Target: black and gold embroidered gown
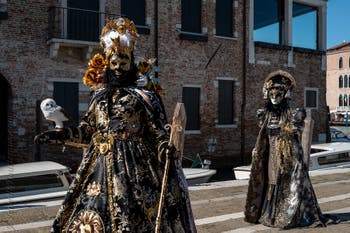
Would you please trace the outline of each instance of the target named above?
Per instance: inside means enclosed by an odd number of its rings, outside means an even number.
[[[109,233],[140,232],[154,232],[164,166],[162,158],[158,158],[158,147],[167,142],[168,135],[164,128],[166,118],[159,98],[152,92],[131,87],[122,87],[118,88],[107,88],[96,92],[89,105],[89,109],[81,122],[74,135],[74,141],[90,143],[76,174],[75,178],[57,215],[53,225],[53,232],[104,232]],[[180,166],[175,160],[170,169],[161,229],[162,233],[185,233],[196,232],[189,200],[187,184]]]
[[[245,221],[253,223],[261,223],[267,226],[276,227],[285,229],[294,227],[315,226],[324,226],[331,222],[337,222],[336,218],[322,214],[308,174],[308,168],[303,160],[303,150],[301,144],[301,136],[304,124],[305,115],[305,111],[300,109],[291,109],[287,106],[280,111],[258,110],[258,115],[261,127],[252,155],[252,165],[245,210]]]

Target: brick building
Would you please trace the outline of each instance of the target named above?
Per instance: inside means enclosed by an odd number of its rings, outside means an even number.
[[[311,108],[315,123],[314,140],[323,139],[327,129],[325,93],[326,84],[325,45],[326,0],[270,0],[266,1],[252,0],[176,0],[170,1],[152,0],[57,0],[2,1],[0,6],[0,51],[1,115],[0,119],[1,139],[1,159],[16,163],[37,160],[54,160],[75,167],[80,160],[81,150],[68,148],[63,154],[60,147],[47,145],[37,146],[33,144],[33,136],[50,125],[43,120],[37,105],[44,97],[52,97],[73,115],[76,121],[86,110],[89,97],[88,89],[81,82],[89,58],[98,51],[98,35],[106,17],[118,15],[127,15],[135,21],[140,35],[136,55],[157,58],[159,70],[158,76],[163,86],[167,91],[163,98],[169,119],[176,102],[185,102],[188,118],[186,133],[185,156],[193,158],[197,154],[212,160],[212,167],[231,166],[248,161],[258,130],[255,118],[255,110],[263,105],[262,94],[263,79],[271,72],[281,68],[289,72],[296,78],[297,86],[292,94],[293,106]]]
[[[327,50],[327,103],[331,112],[345,113],[350,110],[349,97],[350,99],[350,85],[349,81],[350,77],[350,43],[346,42],[332,47]]]

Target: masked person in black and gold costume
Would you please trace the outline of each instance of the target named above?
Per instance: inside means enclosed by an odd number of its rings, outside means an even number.
[[[166,117],[158,94],[159,86],[153,84],[153,88],[138,88],[136,84],[140,76],[140,72],[144,74],[149,71],[144,60],[141,66],[137,66],[134,61],[133,49],[137,38],[136,28],[132,21],[125,18],[119,18],[108,21],[102,31],[101,38],[101,45],[104,50],[104,55],[98,54],[89,62],[89,68],[86,72],[83,80],[85,84],[90,86],[93,94],[87,112],[78,127],[73,127],[46,131],[36,137],[35,142],[42,143],[59,140],[68,143],[88,144],[88,148],[77,171],[73,181],[53,223],[53,232],[106,232],[110,233],[139,232],[154,232],[156,223],[157,208],[160,197],[162,178],[164,169],[165,151],[171,149],[168,145],[168,132],[165,131]],[[167,189],[160,231],[164,233],[185,233],[196,232],[191,209],[186,181],[180,168],[173,163],[170,167]]]
[[[267,226],[286,229],[286,228],[310,226],[324,226],[328,223],[338,221],[330,216],[323,215],[320,210],[308,173],[308,168],[303,160],[303,150],[301,144],[301,137],[306,114],[304,109],[293,109],[289,107],[290,92],[295,85],[295,80],[289,73],[279,70],[270,74],[265,80],[263,88],[264,96],[267,101],[264,109],[260,109],[257,113],[259,122],[260,129],[255,146],[252,153],[252,165],[245,210],[245,221],[253,223],[261,223]]]

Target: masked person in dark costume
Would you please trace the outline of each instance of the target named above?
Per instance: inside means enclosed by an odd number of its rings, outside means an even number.
[[[301,141],[302,130],[304,126],[305,110],[301,109],[293,109],[289,107],[290,92],[295,85],[295,79],[288,73],[280,70],[270,74],[266,79],[263,87],[264,97],[267,101],[264,109],[259,109],[257,113],[259,122],[260,129],[255,146],[252,153],[252,165],[245,210],[245,221],[253,223],[261,223],[266,226],[275,227],[286,229],[287,228],[309,226],[324,226],[328,223],[336,220],[322,214],[319,207],[308,173],[308,168],[303,160],[303,151]]]
[[[136,42],[137,35],[134,23],[126,18],[119,18],[108,21],[103,29],[101,37],[101,45],[104,50],[104,55],[98,54],[89,62],[89,68],[86,72],[83,81],[92,89],[92,95],[88,110],[78,127],[49,130],[35,137],[35,141],[41,143],[59,141],[69,144],[87,144],[87,149],[64,201],[58,212],[53,224],[53,232],[95,232],[117,233],[132,232],[154,232],[164,169],[165,151],[172,150],[168,145],[169,136],[164,127],[167,122],[160,98],[155,92],[156,88],[139,88],[136,84],[143,70],[134,63],[133,49]],[[187,184],[179,163],[172,163],[170,167],[167,188],[160,231],[164,233],[189,233],[196,232],[189,199]]]

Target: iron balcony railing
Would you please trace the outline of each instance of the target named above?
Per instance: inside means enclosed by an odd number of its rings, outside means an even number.
[[[95,42],[99,41],[99,35],[105,21],[106,16],[109,18],[113,18],[117,15],[106,15],[105,13],[91,10],[73,8],[55,7],[50,7],[48,11],[49,11],[49,31],[48,38],[49,40],[54,38],[74,40],[90,41]]]

